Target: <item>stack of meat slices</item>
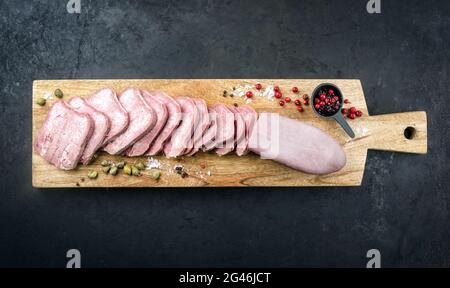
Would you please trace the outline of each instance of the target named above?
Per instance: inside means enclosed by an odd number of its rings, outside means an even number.
[[[248,106],[236,107],[217,103],[208,108],[204,100],[198,98],[182,97],[173,98],[161,91],[150,92],[133,88],[129,88],[118,96],[113,89],[102,89],[86,99],[74,97],[65,102],[60,100],[51,107],[44,124],[40,130],[35,141],[34,148],[44,159],[61,169],[67,170],[74,169],[79,162],[85,165],[92,161],[96,152],[101,149],[112,155],[140,156],[145,155],[152,156],[162,152],[168,157],[191,156],[200,151],[209,151],[214,149],[218,155],[224,155],[234,151],[240,156],[245,155],[249,150],[248,144],[253,127],[256,123],[258,115],[254,109]]]

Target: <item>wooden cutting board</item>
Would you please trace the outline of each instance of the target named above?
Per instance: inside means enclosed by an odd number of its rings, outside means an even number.
[[[308,123],[324,130],[335,138],[344,148],[347,155],[347,164],[341,171],[321,176],[305,174],[270,160],[259,159],[255,154],[239,157],[232,154],[220,157],[213,153],[199,153],[193,157],[187,157],[179,159],[167,159],[163,156],[154,157],[162,163],[160,180],[156,181],[150,178],[150,170],[144,171],[142,176],[136,177],[129,176],[120,172],[117,176],[106,175],[101,172],[101,161],[105,159],[117,161],[122,160],[132,163],[139,161],[147,161],[147,157],[132,158],[106,155],[103,151],[93,163],[87,166],[80,165],[76,170],[68,171],[60,170],[49,164],[38,153],[32,152],[32,182],[34,187],[188,187],[211,186],[356,186],[362,183],[368,149],[414,153],[423,154],[427,152],[427,126],[426,113],[422,111],[369,116],[360,80],[344,80],[322,79],[318,80],[284,79],[156,79],[152,80],[38,80],[33,82],[33,141],[44,121],[50,107],[58,99],[52,96],[43,107],[35,104],[37,98],[50,96],[57,87],[63,91],[65,101],[73,96],[88,97],[97,90],[109,86],[119,93],[129,87],[135,87],[150,90],[162,90],[173,96],[187,96],[203,98],[210,105],[216,102],[231,104],[245,104],[245,97],[223,97],[223,91],[233,92],[232,87],[261,83],[264,87],[268,85],[279,85],[284,95],[295,99],[305,93],[310,95],[315,87],[324,82],[334,83],[340,88],[344,96],[352,102],[345,107],[355,106],[363,112],[363,117],[348,121],[357,136],[353,139],[347,136],[334,120],[321,119],[314,114],[311,106],[304,106],[305,112],[299,113],[291,102],[284,107],[278,106],[278,101],[271,101],[266,98],[255,96],[251,104],[258,112],[274,112]],[[172,171],[175,164],[182,164],[190,176],[183,178]],[[87,173],[94,170],[99,172],[98,178],[94,180],[88,179]],[[301,90],[299,95],[291,92],[292,86],[296,86]],[[410,138],[405,138],[405,128]]]

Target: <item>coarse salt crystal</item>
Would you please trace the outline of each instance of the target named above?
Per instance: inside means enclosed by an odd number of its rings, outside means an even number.
[[[146,169],[159,169],[161,166],[161,162],[159,160],[152,158],[154,157],[149,157],[151,158],[148,158],[148,163],[147,161]]]
[[[48,92],[46,92],[43,96],[44,99],[47,100],[51,99],[51,98],[53,94],[54,93]]]

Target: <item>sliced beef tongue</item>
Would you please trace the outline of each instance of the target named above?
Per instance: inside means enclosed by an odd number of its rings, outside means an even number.
[[[238,141],[240,143],[245,136],[245,123],[242,117],[235,107],[233,106],[228,106],[227,108],[233,113],[234,119],[234,137],[232,142],[228,143],[223,147],[216,149],[216,153],[220,156],[226,155],[227,154],[233,151],[237,145]]]
[[[181,107],[182,117],[181,124],[174,130],[170,139],[164,146],[164,152],[167,157],[177,157],[181,155],[187,149],[192,149],[192,137],[196,126],[199,120],[198,111],[194,102],[191,98],[187,97],[177,97],[175,99]]]
[[[139,156],[143,155],[149,148],[151,144],[161,131],[165,125],[168,117],[168,111],[165,105],[157,99],[150,93],[148,91],[142,90],[141,92],[144,99],[149,106],[155,111],[156,115],[156,123],[152,129],[144,136],[139,140],[134,143],[131,147],[127,149],[126,154],[128,156]]]
[[[181,108],[177,101],[165,93],[160,91],[152,91],[152,97],[159,101],[165,105],[168,111],[168,118],[162,130],[153,142],[150,147],[146,154],[150,156],[153,156],[159,153],[163,148],[166,141],[171,137],[172,133],[179,125],[182,117]]]
[[[214,148],[214,141],[216,137],[218,125],[217,127],[217,114],[215,110],[211,107],[208,108],[208,109],[210,121],[210,125],[208,129],[207,129],[202,137],[202,150],[204,151],[208,151],[207,147],[213,147],[208,150],[210,150]]]
[[[329,135],[323,131],[317,128],[296,120],[281,116],[275,113],[261,113],[251,134],[249,145],[250,150],[258,154],[264,159],[270,159],[286,165],[297,170],[313,174],[328,174],[339,170],[345,166],[346,162],[346,156],[341,146]]]
[[[235,128],[234,121],[235,117],[233,112],[228,109],[226,105],[217,103],[212,105],[212,109],[214,109],[217,114],[217,131],[216,136],[213,142],[204,145],[205,152],[206,151],[216,148],[234,148],[234,140]]]
[[[237,156],[242,156],[248,153],[248,144],[251,133],[254,126],[258,118],[258,114],[252,107],[248,106],[241,106],[236,109],[239,111],[243,118],[245,123],[245,136],[244,140],[237,144],[236,151]]]
[[[100,90],[93,95],[87,100],[89,105],[108,116],[110,121],[111,126],[107,136],[105,137],[104,141],[104,145],[108,143],[125,131],[128,126],[129,122],[129,117],[127,112],[124,108],[119,101],[115,92],[112,89],[106,88]]]
[[[204,133],[210,125],[210,119],[207,106],[205,101],[202,99],[197,98],[193,98],[194,104],[195,102],[196,107],[199,112],[200,118],[196,127],[194,131],[194,134],[192,139],[193,141],[193,145],[192,149],[189,150],[191,151],[186,151],[183,153],[187,156],[191,156],[198,152],[202,145],[202,137]]]
[[[59,168],[65,170],[70,170],[76,167],[91,136],[94,129],[94,123],[92,119],[89,115],[77,112],[71,108],[62,101],[58,101],[52,107],[48,113],[47,117],[35,140],[34,147],[36,152],[40,154],[44,159]]]
[[[108,117],[102,112],[98,111],[88,104],[87,104],[86,100],[80,97],[72,97],[68,102],[69,106],[73,109],[78,112],[87,114],[91,117],[94,122],[94,129],[92,135],[89,140],[85,148],[81,157],[80,162],[86,165],[91,161],[97,150],[101,147],[106,136],[110,128],[110,122]]]
[[[122,93],[119,98],[120,103],[129,114],[130,121],[127,129],[104,147],[104,150],[110,154],[115,155],[120,154],[151,130],[154,126],[156,122],[156,114],[151,107],[147,105],[139,89],[129,88]]]

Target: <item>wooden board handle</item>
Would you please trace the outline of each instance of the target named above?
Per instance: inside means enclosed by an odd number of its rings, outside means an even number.
[[[426,112],[422,111],[416,112],[409,112],[372,116],[368,117],[366,121],[362,121],[359,131],[361,138],[366,138],[368,149],[413,153],[423,154],[427,153],[427,123]]]

